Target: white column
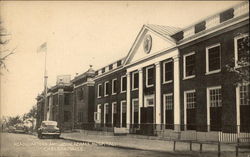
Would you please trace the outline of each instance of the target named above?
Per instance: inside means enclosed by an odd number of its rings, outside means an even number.
[[[130,103],[131,105],[130,100],[130,73],[127,73],[127,98],[126,96],[127,102],[126,100],[127,104],[127,106],[126,119],[127,127],[129,130],[130,126]]]
[[[180,131],[181,118],[179,117],[181,117],[180,108],[180,82],[179,78],[180,80],[179,67],[179,56],[175,56],[174,58],[173,56],[174,62],[174,130],[176,131]]]
[[[161,77],[160,72],[161,74],[160,66],[160,62],[156,62],[158,63],[155,63],[155,68],[156,74],[155,79],[156,77],[155,82],[155,87],[156,85],[155,91],[156,89],[155,94],[156,92],[155,98],[156,96],[155,101],[155,117],[156,115],[155,120],[156,120],[155,123],[157,124],[161,124],[161,80],[160,75]]]
[[[240,87],[241,86],[237,85],[236,90],[236,121],[237,129],[237,133],[240,133]]]
[[[142,69],[143,68],[139,69],[139,101],[138,99],[139,103],[139,106],[138,117],[139,115],[138,120],[138,124],[140,124],[141,120],[141,110],[140,110],[142,106],[143,108],[143,73]]]

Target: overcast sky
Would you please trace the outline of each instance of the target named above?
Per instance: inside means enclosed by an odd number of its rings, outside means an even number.
[[[87,70],[91,64],[97,69],[123,57],[125,57],[133,43],[143,24],[154,24],[172,26],[183,28],[210,15],[241,2],[237,1],[208,1],[204,2],[192,1],[180,2],[182,1],[173,2],[169,1],[165,2],[99,2],[82,2],[78,1],[70,2],[53,2],[43,1],[38,2],[10,1],[1,2],[0,10],[1,20],[4,26],[11,35],[11,40],[5,48],[12,49],[17,47],[15,54],[9,57],[6,63],[9,71],[2,71],[1,82],[1,115],[21,115],[29,110],[36,102],[35,98],[43,89],[44,59],[44,54],[35,52],[42,43],[47,42],[48,46],[47,66],[48,74],[48,85],[51,86],[55,84],[56,76],[62,74],[70,74],[72,79],[76,73],[81,73]]]

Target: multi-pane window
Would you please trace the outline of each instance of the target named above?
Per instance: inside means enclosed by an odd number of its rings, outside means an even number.
[[[109,89],[108,91],[109,82],[107,80],[104,84],[104,96],[108,96],[109,92],[108,93]]]
[[[126,113],[126,107],[127,109],[126,105],[126,102],[124,102],[126,101],[122,102],[122,113]]]
[[[220,44],[218,44],[213,46],[207,47],[206,51],[206,55],[207,59],[206,60],[207,62],[206,67],[206,71],[207,73],[212,72],[216,72],[220,70],[221,66],[221,49]]]
[[[116,94],[117,90],[117,79],[113,79],[112,82],[112,94]]]
[[[127,87],[127,80],[126,76],[122,76],[121,79],[121,92],[125,92]]]
[[[221,107],[222,105],[221,90],[221,88],[219,87],[217,88],[213,88],[209,89],[209,98],[210,102],[209,100],[210,104],[209,102],[210,107]]]
[[[182,57],[184,57],[183,60],[183,65],[184,67],[183,66],[184,72],[184,78],[188,78],[196,76],[195,75],[195,53],[193,52],[188,54],[187,54]]]
[[[146,69],[146,86],[149,87],[153,86],[154,82],[154,67],[152,66],[147,68]]]
[[[138,89],[139,85],[139,73],[138,72],[134,72],[133,74],[132,72],[132,89]]]
[[[164,62],[163,65],[163,83],[169,82],[173,80],[173,61],[172,60],[170,61]]]
[[[105,114],[109,114],[109,105],[107,103],[105,106]]]
[[[171,94],[166,94],[164,98],[165,100],[165,109],[168,110],[172,110],[173,108],[173,95]]]
[[[239,36],[234,39],[235,53],[235,65],[237,66],[241,65],[239,66],[249,65],[249,36],[248,34],[244,34]]]
[[[240,88],[240,105],[250,105],[250,90],[249,92],[250,85],[249,84],[247,85],[241,85]]]
[[[99,99],[101,96],[102,87],[101,89],[102,85],[100,84],[98,84],[98,89],[97,94]]]
[[[187,109],[192,109],[196,108],[196,95],[195,91],[191,91],[193,92],[187,92],[186,95],[186,101]]]

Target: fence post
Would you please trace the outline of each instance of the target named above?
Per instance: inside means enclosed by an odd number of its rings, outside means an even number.
[[[218,143],[218,157],[220,157],[221,153],[221,146],[219,141]]]
[[[237,139],[236,152],[236,157],[238,157],[238,150],[239,146],[238,148],[239,144],[239,138]]]

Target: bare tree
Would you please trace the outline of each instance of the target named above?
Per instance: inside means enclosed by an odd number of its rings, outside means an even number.
[[[7,48],[5,48],[9,41],[10,41],[9,36],[10,38],[10,35],[2,25],[3,24],[0,20],[0,70],[4,69],[8,71],[7,66],[6,68],[6,63],[5,63],[7,59],[10,55],[14,54],[15,49],[10,50]]]

